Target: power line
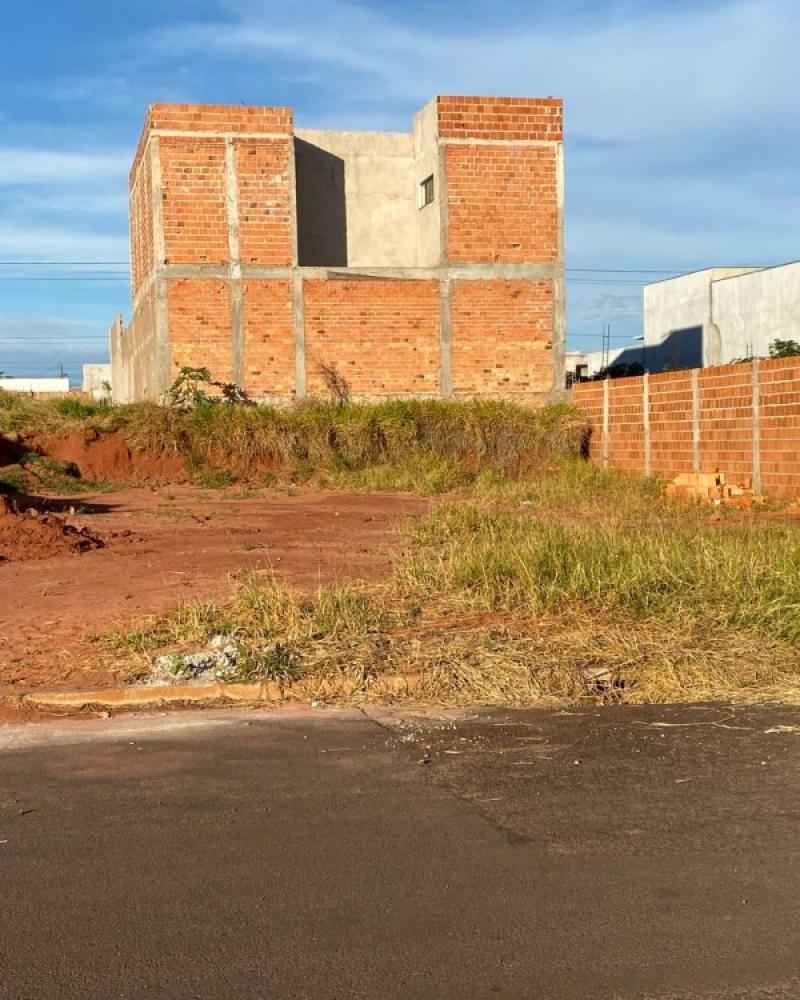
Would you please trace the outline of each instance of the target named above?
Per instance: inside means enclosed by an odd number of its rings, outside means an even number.
[[[565,271],[569,273],[598,273],[621,274],[681,274],[690,273],[688,268],[619,268],[583,267],[566,267]],[[0,260],[0,266],[19,266],[32,267],[55,266],[104,266],[127,267],[131,265],[129,261],[23,261]]]
[[[0,265],[5,266],[122,266],[129,267],[130,261],[19,261],[1,260]]]

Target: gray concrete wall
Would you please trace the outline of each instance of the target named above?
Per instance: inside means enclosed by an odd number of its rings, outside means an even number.
[[[296,149],[299,265],[380,266],[415,266],[417,253],[414,136],[410,133],[370,132],[343,132],[324,130],[298,129]],[[318,259],[330,252],[337,256],[337,260]],[[344,213],[341,204],[342,186],[344,193]],[[342,213],[346,231],[342,234]],[[324,206],[328,197],[334,204]]]
[[[155,291],[153,287],[139,297],[131,324],[125,328],[120,316],[110,328],[110,341],[112,398],[115,403],[126,403],[143,400],[160,401],[166,386],[161,385],[156,332],[156,310]]]
[[[442,247],[443,178],[440,164],[436,100],[434,99],[415,116],[413,125],[414,147],[414,194],[416,202],[415,226],[416,230],[416,265],[425,267],[436,266],[441,263]],[[419,206],[419,195],[421,183],[432,175],[434,179],[434,202],[424,207]]]
[[[800,341],[800,261],[783,266],[755,271],[737,277],[714,281],[712,287],[712,317],[719,331],[721,346],[720,363],[725,364],[748,356],[765,357],[769,355],[769,347],[776,339]]]
[[[109,392],[105,386],[105,383],[111,384],[111,364],[106,362],[100,363],[84,363],[82,370],[82,391],[97,399],[101,400],[109,398]]]
[[[645,286],[643,294],[644,316],[644,346],[648,369],[653,372],[672,369],[713,365],[723,363],[719,338],[712,321],[711,308],[711,284],[718,279],[748,273],[752,268],[710,268]]]

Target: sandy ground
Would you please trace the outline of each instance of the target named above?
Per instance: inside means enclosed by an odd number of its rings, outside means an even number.
[[[89,650],[85,638],[149,614],[164,612],[188,601],[231,598],[240,574],[271,568],[286,582],[305,589],[340,580],[379,580],[389,572],[392,549],[398,545],[397,524],[405,517],[427,508],[427,501],[405,495],[368,495],[331,492],[301,493],[295,496],[261,493],[250,495],[238,490],[206,490],[187,486],[159,489],[140,488],[53,500],[50,508],[66,511],[71,525],[86,527],[109,539],[105,548],[32,561],[0,563],[0,694],[19,692],[42,685],[73,688],[87,685],[81,662]],[[92,687],[115,683],[113,674],[92,675]]]

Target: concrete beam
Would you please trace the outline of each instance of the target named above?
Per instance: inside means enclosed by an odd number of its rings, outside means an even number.
[[[560,261],[536,264],[510,263],[446,264],[433,267],[357,267],[340,268],[240,265],[242,278],[289,279],[297,272],[307,279],[356,279],[361,278],[423,280],[490,280],[494,279],[515,280],[555,280],[563,276],[563,267]],[[229,269],[225,265],[211,264],[180,264],[172,263],[164,267],[165,276],[177,278],[228,278]]]

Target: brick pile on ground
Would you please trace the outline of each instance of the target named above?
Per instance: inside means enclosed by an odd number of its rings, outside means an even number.
[[[77,554],[89,550],[103,547],[104,543],[98,536],[84,528],[79,529],[51,514],[40,514],[33,510],[20,511],[14,501],[7,497],[0,495],[0,562],[6,562],[40,559],[71,553]]]

